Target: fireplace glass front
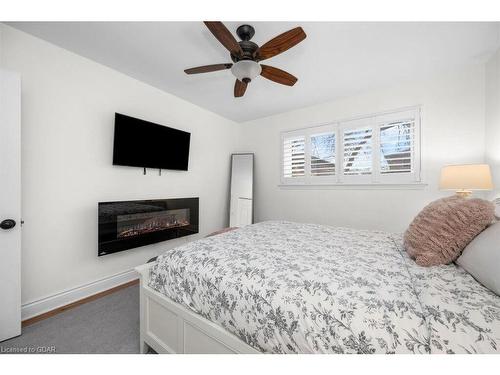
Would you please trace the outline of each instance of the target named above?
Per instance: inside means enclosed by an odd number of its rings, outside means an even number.
[[[99,256],[123,250],[193,234],[198,233],[198,214],[199,202],[198,198],[184,198],[180,199],[151,200],[143,201],[105,202],[99,202]]]
[[[164,230],[172,228],[188,226],[190,224],[189,219],[189,209],[176,209],[172,210],[168,210],[151,213],[141,213],[117,216],[117,237],[122,238],[141,235]]]

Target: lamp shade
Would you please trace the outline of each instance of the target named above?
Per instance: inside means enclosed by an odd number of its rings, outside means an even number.
[[[260,74],[262,70],[261,66],[257,62],[250,60],[242,60],[237,62],[232,66],[231,71],[234,76],[239,80],[242,81],[245,79],[250,79],[250,80],[254,78]]]
[[[471,164],[469,165],[451,165],[443,167],[441,171],[440,184],[440,189],[445,190],[465,191],[476,190],[492,190],[493,186],[489,164]]]

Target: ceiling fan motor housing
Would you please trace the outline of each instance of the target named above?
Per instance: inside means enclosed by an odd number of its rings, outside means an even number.
[[[255,29],[250,25],[245,24],[238,27],[236,32],[241,41],[237,43],[239,44],[243,52],[242,56],[238,56],[231,54],[231,58],[234,63],[241,60],[255,60],[255,53],[259,47],[256,43],[249,41],[255,35]]]
[[[242,60],[255,60],[254,55],[255,57],[255,53],[259,47],[258,46],[258,45],[250,41],[240,41],[238,43],[243,51],[243,53],[241,56],[237,56],[232,54],[230,55],[233,62],[236,62]]]

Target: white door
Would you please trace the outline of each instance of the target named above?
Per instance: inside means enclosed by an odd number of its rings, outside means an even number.
[[[0,69],[0,281],[0,341],[16,336],[21,334],[21,224],[21,155],[20,151],[21,133],[20,121],[21,117],[21,88],[19,75]]]

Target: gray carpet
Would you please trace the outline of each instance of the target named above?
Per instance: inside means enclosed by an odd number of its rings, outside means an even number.
[[[5,341],[0,343],[0,353],[13,352],[8,348],[34,348],[29,350],[33,351],[40,347],[39,352],[50,351],[57,353],[139,353],[139,285],[134,285],[88,303],[79,306],[24,328],[21,336]]]

